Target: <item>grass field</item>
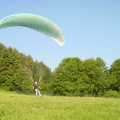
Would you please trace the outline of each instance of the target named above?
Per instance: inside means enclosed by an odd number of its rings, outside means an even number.
[[[41,98],[34,95],[27,95],[19,94],[11,92],[0,91],[0,120],[120,120],[120,99],[110,98],[104,98],[84,97],[70,97],[52,96],[45,96],[45,95]]]

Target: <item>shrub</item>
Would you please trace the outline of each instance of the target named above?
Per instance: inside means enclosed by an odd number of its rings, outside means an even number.
[[[110,91],[106,91],[104,95],[104,97],[108,97],[106,98],[111,97],[120,98],[120,93],[114,90],[108,90]]]

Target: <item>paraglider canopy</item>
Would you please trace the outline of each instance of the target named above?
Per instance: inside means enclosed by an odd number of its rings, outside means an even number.
[[[4,18],[0,20],[0,29],[3,28],[17,26],[21,26],[30,28],[38,31],[50,37],[54,40],[61,46],[65,44],[65,38],[62,32],[58,26],[56,24],[49,20],[41,16],[40,16],[33,14],[13,14],[15,15],[11,15]]]

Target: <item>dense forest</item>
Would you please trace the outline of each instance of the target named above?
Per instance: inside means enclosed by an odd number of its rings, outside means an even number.
[[[33,60],[31,56],[26,56],[25,54],[21,53],[17,50],[10,47],[8,48],[2,44],[0,42],[0,89],[2,89],[10,91],[23,91],[30,92],[34,91],[32,86],[35,80],[36,81],[37,81],[42,89],[41,92],[43,92],[47,94],[55,95],[72,96],[98,96],[103,97],[101,96],[108,97],[120,97],[120,59],[116,59],[112,64],[110,68],[107,68],[106,63],[100,58],[99,57],[95,59],[91,58],[89,58],[85,60],[84,61],[77,57],[73,57],[65,58],[61,61],[57,68],[53,71],[47,66],[42,62],[34,61]]]

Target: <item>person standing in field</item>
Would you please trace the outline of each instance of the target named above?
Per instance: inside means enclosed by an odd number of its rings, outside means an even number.
[[[36,95],[37,97],[39,95],[41,98],[42,96],[40,92],[40,89],[42,88],[38,87],[38,85],[36,81],[33,86],[34,91],[35,89]]]

